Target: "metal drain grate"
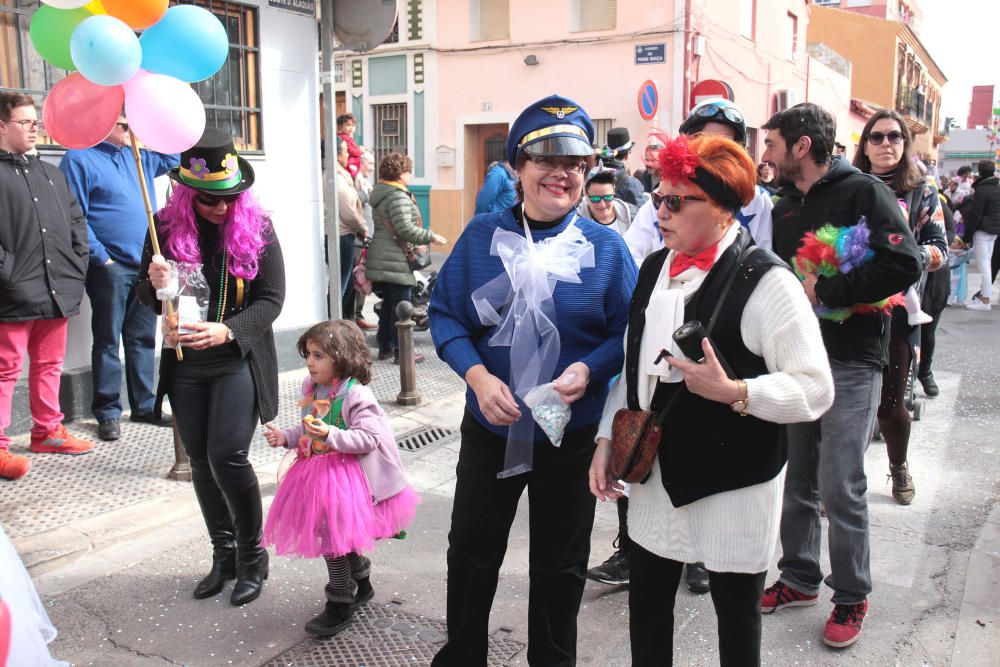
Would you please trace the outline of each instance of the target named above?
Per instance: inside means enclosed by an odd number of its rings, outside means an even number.
[[[263,667],[426,667],[447,638],[445,623],[401,610],[397,603],[383,606],[369,605],[355,612],[355,622],[340,634],[327,640],[308,640],[271,660]],[[497,633],[488,640],[487,666],[492,667],[504,667],[525,647],[523,643],[507,638],[507,633]]]
[[[445,439],[455,434],[452,430],[436,427],[426,427],[409,433],[398,439],[398,448],[408,452],[417,451],[425,447]]]

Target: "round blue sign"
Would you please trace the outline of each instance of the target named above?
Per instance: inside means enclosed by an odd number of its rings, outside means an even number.
[[[648,121],[653,119],[657,113],[659,98],[656,84],[651,80],[647,80],[640,86],[637,100],[639,113],[643,119]]]

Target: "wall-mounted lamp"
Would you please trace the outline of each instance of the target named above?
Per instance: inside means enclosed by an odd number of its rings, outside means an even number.
[[[532,54],[528,54],[524,59],[524,63],[529,66],[535,66],[539,64],[539,60],[536,55]]]

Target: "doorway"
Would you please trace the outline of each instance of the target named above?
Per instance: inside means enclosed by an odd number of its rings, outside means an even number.
[[[494,162],[506,159],[506,142],[508,134],[508,126],[505,122],[498,124],[466,125],[465,132],[464,180],[463,189],[463,219],[467,221],[474,215],[476,196],[483,184],[488,167]]]

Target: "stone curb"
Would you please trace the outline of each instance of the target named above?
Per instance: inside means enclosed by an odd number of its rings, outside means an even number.
[[[200,510],[189,487],[147,499],[126,507],[85,518],[68,525],[12,540],[30,574],[35,577],[66,566],[87,554],[99,552],[127,540],[171,526],[197,515]],[[465,390],[408,409],[389,418],[393,431],[398,436],[429,426],[440,426],[447,416],[454,417],[456,403],[464,405]],[[276,488],[276,478],[279,462],[255,466],[263,497],[272,496]]]
[[[967,571],[965,588],[959,613],[952,662],[956,667],[995,664],[996,657],[1000,652],[1000,600],[996,597],[1000,589],[1000,504],[996,504],[990,513],[971,552]]]

